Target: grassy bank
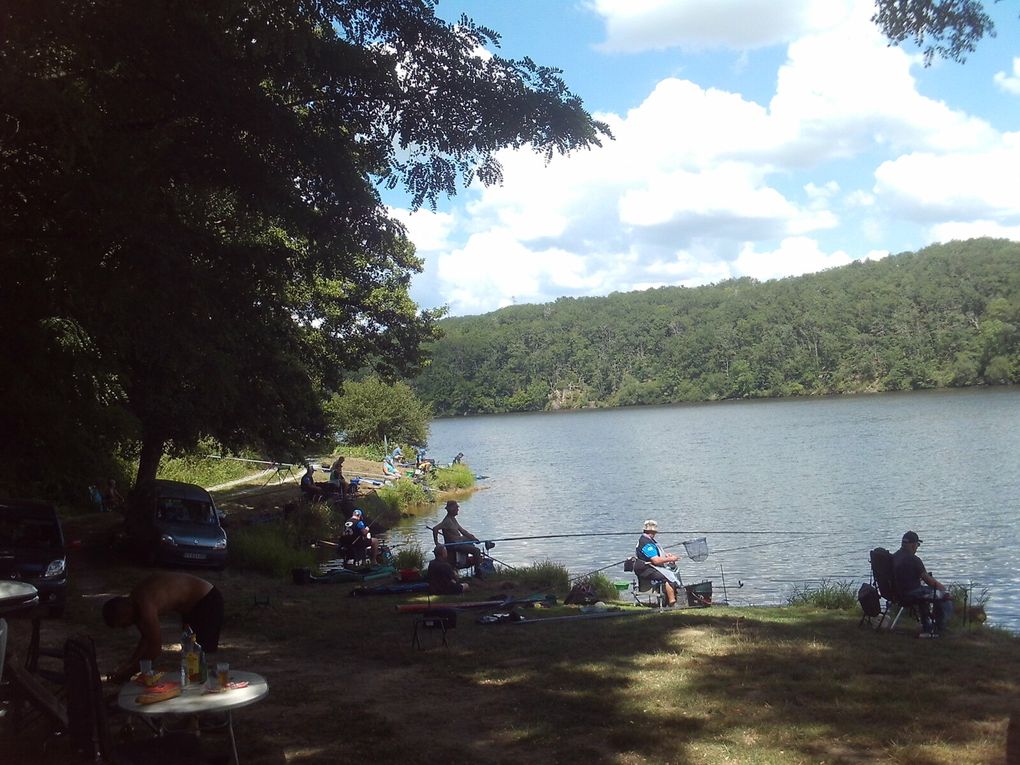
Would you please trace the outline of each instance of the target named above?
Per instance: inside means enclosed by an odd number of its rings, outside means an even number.
[[[721,765],[740,762],[767,765],[898,763],[995,765],[1004,762],[1005,725],[1020,693],[1020,639],[994,629],[962,630],[940,641],[918,641],[909,622],[891,633],[858,628],[858,611],[824,610],[807,606],[737,609],[720,607],[659,613],[643,608],[606,618],[542,622],[541,618],[579,614],[573,607],[523,611],[523,624],[477,625],[475,612],[462,612],[445,649],[434,632],[425,633],[425,651],[410,646],[415,616],[395,613],[396,602],[425,602],[425,597],[347,597],[355,585],[293,585],[287,578],[231,569],[203,574],[224,592],[228,610],[219,655],[233,666],[266,675],[272,688],[267,700],[234,713],[241,759],[246,765],[313,764],[369,761],[382,764],[555,763],[566,765]],[[71,535],[97,540],[71,557],[73,591],[66,622],[44,622],[44,644],[58,644],[64,631],[95,635],[104,669],[131,650],[136,636],[103,627],[98,609],[103,597],[126,589],[149,572],[111,555],[94,536],[70,529]],[[440,602],[547,591],[530,582],[509,582],[498,576],[472,583],[469,595]],[[16,762],[61,763],[64,753],[54,743],[46,754],[36,749]],[[180,627],[168,618],[163,633],[171,641]]]

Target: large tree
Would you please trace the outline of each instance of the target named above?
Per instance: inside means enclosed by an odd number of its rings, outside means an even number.
[[[423,362],[419,343],[434,336],[437,312],[422,312],[408,297],[409,278],[422,267],[404,233],[382,202],[378,187],[404,188],[412,205],[429,204],[474,179],[491,184],[501,179],[496,150],[527,145],[547,156],[597,144],[606,128],[591,117],[553,69],[482,52],[498,45],[498,35],[463,18],[453,26],[434,16],[435,0],[8,0],[0,9],[0,326],[7,341],[0,349],[0,424],[4,432],[0,485],[42,476],[39,459],[71,454],[69,445],[134,442],[141,454],[138,479],[152,478],[164,450],[185,448],[207,434],[229,446],[254,445],[278,452],[297,447],[323,429],[321,402],[326,392],[339,389],[345,371],[372,365],[384,375],[413,370]]]

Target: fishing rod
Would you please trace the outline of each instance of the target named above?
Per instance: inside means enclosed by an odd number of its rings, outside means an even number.
[[[596,532],[552,534],[495,538],[473,542],[476,544],[485,541],[497,542],[512,541],[524,541],[546,539],[581,538],[621,536],[634,536],[638,534],[635,530],[626,532]],[[765,531],[734,531],[659,531],[658,535],[669,534],[681,534],[687,536],[716,534],[763,535],[784,534],[788,536],[831,536],[831,532]],[[431,532],[432,528],[425,524],[425,528]],[[458,542],[448,544],[464,544]]]

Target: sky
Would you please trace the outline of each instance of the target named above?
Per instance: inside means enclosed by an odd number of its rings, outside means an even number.
[[[591,296],[671,285],[698,286],[744,276],[765,280],[808,273],[955,239],[989,236],[1020,240],[1020,22],[1016,0],[984,4],[996,23],[997,37],[981,41],[965,63],[937,60],[928,68],[915,47],[891,47],[871,20],[872,0],[442,0],[436,13],[453,22],[463,13],[502,34],[500,54],[556,67],[593,116],[610,124],[615,140],[550,161],[526,149],[499,152],[505,175],[499,187],[469,186],[432,209],[410,211],[399,194],[383,195],[393,214],[405,224],[425,268],[412,282],[411,295],[423,309],[447,305],[450,315],[481,314],[512,304],[548,302],[562,296]]]

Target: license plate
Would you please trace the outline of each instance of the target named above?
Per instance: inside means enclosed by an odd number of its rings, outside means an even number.
[[[205,554],[197,553],[184,553],[184,558],[189,559],[205,560],[207,556]]]

